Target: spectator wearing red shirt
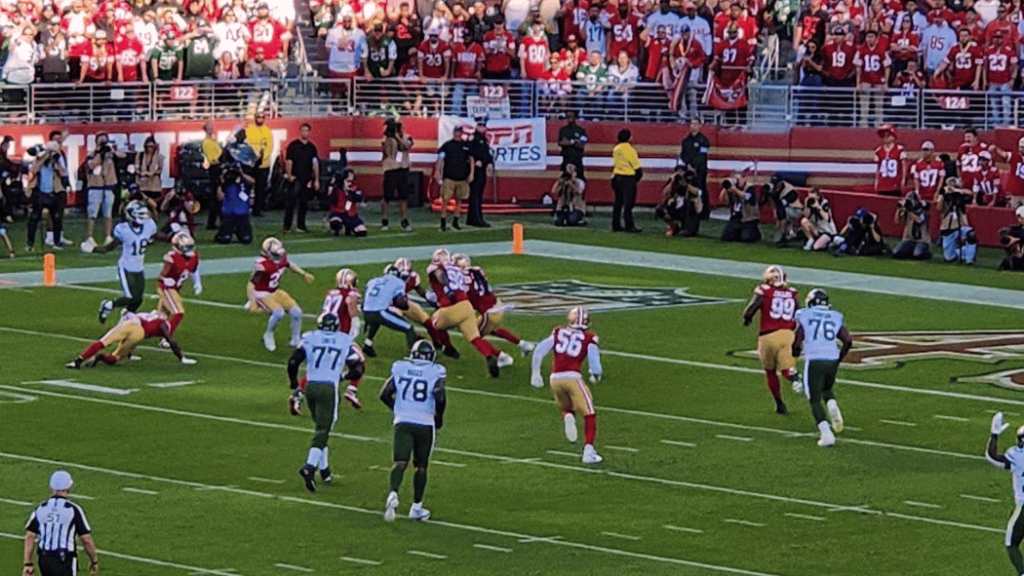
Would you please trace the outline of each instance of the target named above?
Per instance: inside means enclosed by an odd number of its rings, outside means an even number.
[[[915,191],[921,199],[929,201],[933,200],[936,193],[943,185],[946,177],[945,166],[942,160],[935,156],[935,144],[930,141],[926,141],[921,144],[922,157],[911,166],[911,176],[914,181]]]
[[[147,82],[145,64],[147,60],[142,43],[135,35],[134,27],[131,26],[125,29],[125,35],[115,44],[117,81],[122,82],[134,82],[138,81]]]
[[[920,90],[926,87],[926,78],[921,70],[917,60],[908,60],[904,70],[894,75],[892,83],[892,87],[903,97],[904,104],[898,107],[894,105],[892,110],[894,123],[911,126],[915,126],[918,107],[917,103],[920,96]]]
[[[644,43],[647,55],[647,61],[642,75],[645,80],[654,82],[659,80],[663,70],[667,68],[671,46],[673,41],[667,27],[663,25],[659,25],[656,31],[655,35],[651,36],[646,29],[643,31]]]
[[[636,62],[639,52],[639,36],[640,20],[636,14],[630,12],[628,3],[620,1],[617,12],[609,19],[609,35],[610,47],[609,54],[618,54],[620,50],[625,50],[632,61]]]
[[[588,56],[585,49],[580,46],[578,37],[574,34],[570,34],[565,37],[566,43],[566,47],[561,50],[559,55],[563,66],[569,73],[571,77],[575,77],[575,74],[579,67],[587,62]]]
[[[957,154],[958,169],[962,184],[962,189],[972,190],[974,182],[978,177],[980,173],[980,152],[989,150],[989,145],[979,140],[977,131],[974,127],[970,127],[964,130],[963,142],[959,145]]]
[[[554,16],[562,20],[562,24],[561,31],[566,39],[570,36],[574,35],[578,37],[583,23],[587,20],[589,11],[589,2],[586,0],[566,0]]]
[[[91,41],[86,35],[87,29],[91,22],[91,16],[84,8],[84,0],[74,0],[71,5],[71,10],[63,16],[60,28],[67,38],[67,49],[70,78],[77,80],[81,77],[81,57],[91,50]]]
[[[484,60],[484,51],[480,44],[474,42],[472,34],[465,34],[461,43],[452,46],[453,77],[454,81],[453,96],[453,113],[458,116],[463,116],[463,106],[467,92],[472,94],[481,76],[481,72]]]
[[[993,152],[1000,156],[1004,162],[1009,164],[1006,181],[1004,183],[1004,188],[1009,194],[1016,195],[1020,195],[1024,194],[1024,136],[1018,142],[1018,149],[1013,151],[1006,151],[999,149],[993,149]]]
[[[427,33],[427,39],[420,43],[418,50],[418,68],[419,80],[423,87],[424,102],[428,108],[433,108],[439,113],[443,108],[442,104],[446,94],[444,83],[450,75],[452,51],[448,43],[440,39],[440,31],[438,27],[431,27]]]
[[[249,23],[251,40],[248,47],[250,60],[255,57],[256,49],[261,47],[268,61],[277,60],[287,54],[288,42],[291,36],[285,25],[270,17],[269,8],[267,2],[261,2],[257,7],[256,18]]]
[[[913,28],[913,21],[911,17],[906,17],[901,20],[899,31],[893,33],[890,42],[890,53],[893,64],[893,73],[898,74],[906,68],[908,61],[919,59],[920,41],[920,35]]]
[[[979,153],[979,173],[973,184],[972,190],[975,195],[975,203],[984,206],[990,206],[1005,207],[1009,205],[1009,198],[1004,194],[1001,179],[1001,171],[994,165],[991,151],[986,150]]]
[[[973,39],[970,32],[967,28],[961,28],[958,33],[959,41],[957,45],[953,46],[934,74],[937,78],[945,73],[949,76],[949,87],[955,89],[978,90],[980,86],[984,56],[983,51]]]
[[[713,32],[714,42],[717,43],[725,40],[727,30],[732,23],[736,23],[739,29],[739,38],[747,43],[756,44],[757,25],[753,18],[744,15],[742,3],[734,1],[730,5],[727,11],[724,10],[715,16],[713,24]]]
[[[544,32],[543,23],[533,21],[530,25],[530,34],[521,39],[519,46],[518,55],[520,66],[521,78],[529,80],[540,80],[545,79],[549,63],[550,52],[547,38]]]
[[[708,56],[704,50],[700,41],[692,36],[690,28],[685,25],[681,30],[681,36],[673,41],[669,51],[669,57],[671,70],[674,74],[673,90],[670,95],[672,103],[676,107],[679,118],[696,118],[698,110],[697,105],[697,86],[701,80],[703,69],[708,60]]]
[[[505,29],[505,17],[499,13],[494,19],[494,28],[484,35],[483,49],[485,54],[484,67],[482,73],[484,79],[511,79],[511,64],[512,58],[515,54],[516,42],[512,34]]]
[[[1009,14],[1009,3],[1001,3],[997,10],[998,15],[996,19],[989,23],[984,30],[984,45],[988,45],[992,43],[993,39],[998,33],[1002,33],[1006,37],[1008,45],[1015,45],[1019,39],[1018,28],[1017,24]]]
[[[78,83],[87,82],[96,83],[109,81],[113,78],[114,52],[108,42],[106,32],[98,29],[88,49],[81,57],[81,70]]]
[[[895,14],[892,10],[886,7],[885,3],[881,0],[872,0],[869,11],[870,16],[866,24],[866,28],[871,28],[876,26],[881,38],[888,38],[893,29]]]
[[[851,35],[847,35],[842,28],[836,28],[828,35],[826,43],[822,48],[823,62],[823,84],[827,87],[852,88],[855,84],[855,59],[857,50]]]
[[[858,125],[862,127],[881,123],[883,110],[883,97],[886,92],[891,62],[887,49],[879,40],[879,36],[876,30],[869,29],[865,35],[865,43],[859,47],[856,53],[854,63],[856,67],[856,89],[858,96],[860,113],[858,119]]]
[[[748,42],[740,38],[739,26],[733,22],[727,30],[725,40],[715,45],[711,69],[722,86],[732,86],[744,72],[748,72],[753,62],[753,50]]]
[[[1018,57],[1014,45],[1005,42],[1006,35],[1002,31],[998,31],[993,35],[992,44],[985,48],[982,84],[989,94],[989,110],[991,110],[993,125],[998,126],[1009,126],[1012,122],[1012,99],[1010,95],[1018,74]]]
[[[880,195],[895,196],[901,196],[907,173],[907,155],[904,146],[896,142],[898,134],[892,125],[887,124],[877,129],[877,134],[882,140],[882,144],[874,150],[874,156],[876,167],[874,186],[875,192]]]

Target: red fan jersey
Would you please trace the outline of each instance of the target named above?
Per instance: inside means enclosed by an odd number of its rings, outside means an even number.
[[[139,73],[138,65],[145,65],[145,58],[143,45],[138,38],[130,38],[124,37],[117,42],[115,46],[116,56],[116,62],[122,66],[123,81],[130,82],[138,81]]]
[[[656,37],[649,37],[646,43],[648,57],[647,64],[644,71],[644,78],[651,80],[656,80],[661,72],[667,65],[669,52],[671,48],[671,38],[666,38],[662,41]]]
[[[719,63],[719,69],[715,72],[719,83],[724,86],[729,86],[735,83],[749,66],[753,58],[753,51],[750,44],[741,38],[734,41],[724,40],[716,43],[713,50],[715,58]]]
[[[466,280],[462,270],[454,266],[432,263],[427,269],[430,287],[435,294],[439,308],[447,307],[459,302],[468,300]],[[439,283],[435,275],[434,271],[440,271],[446,280],[444,284]]]
[[[452,52],[447,42],[439,40],[436,44],[432,44],[429,40],[423,40],[418,47],[419,58],[422,63],[423,76],[429,78],[446,78],[448,72],[446,64],[446,60],[451,58]]]
[[[145,338],[163,336],[165,332],[170,333],[171,328],[165,316],[156,312],[147,312],[134,315],[143,329]]]
[[[474,266],[465,271],[466,281],[469,288],[468,293],[469,299],[475,310],[482,314],[486,313],[497,305],[497,299],[491,290],[485,274],[480,267]]]
[[[972,189],[975,193],[979,204],[989,206],[1006,206],[1008,201],[1003,192],[1001,173],[997,166],[992,165],[986,170],[982,170],[975,179]]]
[[[477,43],[473,43],[468,46],[461,44],[455,44],[452,48],[452,55],[454,62],[454,78],[469,79],[475,79],[482,67],[484,60],[484,52],[482,47]]]
[[[553,345],[553,357],[552,374],[568,372],[579,373],[583,360],[587,358],[590,344],[597,345],[599,340],[596,335],[588,331],[569,327],[557,327],[552,331]]]
[[[495,73],[501,73],[510,70],[511,60],[507,49],[515,47],[515,39],[512,34],[506,31],[499,33],[495,30],[491,30],[484,35],[483,44],[485,56],[484,67],[488,72]]]
[[[947,54],[945,61],[952,68],[951,88],[969,89],[974,81],[984,58],[982,49],[975,42],[970,42],[966,47],[959,43],[953,46]]]
[[[568,0],[563,4],[561,9],[563,13],[562,35],[563,41],[571,34],[576,35],[578,38],[580,34],[580,28],[587,19],[589,11],[589,2],[586,0],[579,0],[577,3],[572,0]]]
[[[1005,44],[998,46],[989,46],[986,50],[984,57],[987,77],[987,82],[989,85],[1010,83],[1012,76],[1012,71],[1017,68],[1018,57],[1014,49],[1010,45]]]
[[[609,20],[610,27],[611,49],[608,56],[615,59],[621,50],[626,50],[631,59],[635,59],[639,52],[639,18],[633,13],[629,13],[626,18],[621,18],[617,11]]]
[[[193,252],[192,257],[187,257],[183,254],[175,250],[170,250],[165,255],[163,259],[164,263],[170,265],[170,270],[164,278],[174,280],[174,286],[166,286],[162,281],[157,284],[158,290],[170,290],[180,291],[184,283],[190,276],[196,272],[200,259],[198,252]]]
[[[1024,194],[1024,156],[1018,151],[1013,151],[1008,161],[1009,167],[1007,174],[1007,181],[1005,187],[1008,193],[1016,195]]]
[[[896,144],[887,151],[884,146],[879,146],[874,153],[877,170],[877,177],[876,192],[885,191],[901,190],[906,175],[903,172],[903,162],[907,157],[905,148],[901,144]]]
[[[759,321],[760,325],[759,334],[764,335],[779,330],[795,330],[795,324],[794,316],[798,306],[798,293],[796,289],[788,286],[782,287],[771,286],[766,284],[761,284],[755,290],[755,294],[761,296],[761,307],[759,313]]]
[[[290,264],[286,255],[278,262],[273,262],[270,258],[261,255],[255,261],[254,271],[263,273],[254,282],[254,287],[257,292],[275,293],[278,288],[282,277],[287,270]]]
[[[980,166],[979,155],[981,151],[988,150],[988,144],[976,140],[973,145],[961,144],[958,149],[958,156],[959,174],[961,178],[963,187],[968,190],[973,189],[973,184],[981,170]]]
[[[891,60],[888,53],[887,47],[881,42],[877,42],[874,48],[870,47],[866,43],[860,46],[857,50],[854,61],[855,65],[861,68],[860,82],[871,85],[877,86],[886,84],[885,72],[891,65]]]
[[[835,43],[826,43],[822,49],[824,68],[825,74],[830,78],[836,80],[845,80],[852,77],[854,72],[854,64],[856,53],[856,46],[851,42],[839,42]]]
[[[920,197],[925,200],[932,200],[944,178],[945,174],[945,167],[943,162],[938,158],[933,158],[929,161],[921,159],[914,163],[911,168],[911,174],[917,183]]]
[[[547,37],[543,36],[536,38],[531,35],[522,38],[519,47],[518,56],[520,60],[524,62],[524,68],[526,79],[542,79],[545,74],[550,55]]]
[[[906,33],[901,32],[895,33],[894,31],[890,45],[890,50],[895,47],[904,48],[914,48],[915,52],[905,51],[898,52],[892,56],[893,60],[897,60],[904,61],[913,60],[918,58],[916,50],[920,47],[920,35],[916,32],[912,30]]]
[[[249,44],[249,57],[253,59],[258,47],[262,47],[267,60],[272,60],[278,58],[282,50],[283,44],[281,39],[282,35],[287,32],[287,28],[281,23],[271,18],[264,19],[266,20],[257,19],[251,22],[249,26],[250,28],[251,40]]]
[[[357,311],[361,296],[358,290],[353,288],[338,288],[327,291],[321,313],[330,313],[336,316],[339,320],[339,332],[348,333],[351,329],[352,321],[353,317],[350,313],[350,304],[354,303]]]
[[[562,49],[559,54],[559,59],[565,62],[569,62],[573,71],[587,62],[587,54],[585,49],[579,47],[575,52],[567,49]]]

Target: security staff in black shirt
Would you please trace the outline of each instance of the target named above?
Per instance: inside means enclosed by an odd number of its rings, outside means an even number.
[[[306,218],[308,203],[319,191],[320,183],[318,150],[310,139],[311,126],[307,123],[300,125],[299,138],[290,142],[286,150],[285,179],[288,192],[285,198],[285,207],[283,229],[286,233],[291,230],[293,218],[297,209],[296,228],[299,233],[307,233]]]
[[[470,184],[469,207],[467,217],[467,224],[471,226],[490,228],[490,224],[485,221],[482,210],[482,200],[487,180],[493,169],[494,159],[491,149],[486,137],[486,119],[477,119],[475,131],[470,142],[470,152],[474,159],[474,174]]]
[[[695,118],[691,121],[688,135],[683,140],[681,144],[680,161],[684,166],[693,170],[696,176],[696,186],[702,191],[703,210],[701,214],[701,219],[708,219],[710,210],[710,206],[707,188],[708,162],[708,156],[710,148],[710,140],[701,132],[702,126],[700,119]]]
[[[576,123],[577,115],[573,109],[566,113],[567,124],[560,129],[558,135],[558,144],[561,148],[562,161],[560,169],[564,171],[566,165],[571,164],[577,167],[577,177],[587,181],[584,173],[583,160],[587,138],[587,131]]]
[[[39,576],[77,576],[77,556],[75,538],[79,538],[90,560],[89,574],[95,576],[98,571],[98,558],[90,527],[80,507],[66,499],[73,484],[70,474],[62,470],[54,472],[50,479],[51,498],[38,506],[33,512],[26,527],[23,576],[34,576],[32,557],[33,548],[38,551]]]

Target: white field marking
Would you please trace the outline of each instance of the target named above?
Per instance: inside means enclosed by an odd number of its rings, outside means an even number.
[[[716,437],[722,439],[737,441],[748,442],[752,441],[753,439],[749,437],[743,437],[727,435],[717,434]]]
[[[635,448],[618,446],[609,445],[605,445],[605,448],[612,450],[616,450],[621,451],[635,453],[639,452],[639,450]]]
[[[540,461],[540,458],[526,458],[522,459],[511,459],[503,463],[506,464],[523,463],[532,463]]]
[[[345,561],[359,564],[376,566],[382,564],[382,562],[378,561],[364,559],[344,556],[340,559]]]
[[[552,540],[558,540],[563,537],[557,535],[556,536],[546,537],[526,538],[518,540],[521,543],[546,542]]]
[[[681,441],[676,441],[664,439],[660,440],[660,442],[665,444],[677,446],[688,447],[696,447],[698,444]]]
[[[28,502],[4,498],[0,498],[0,502],[14,505],[25,506],[31,506],[35,505],[31,502]]]
[[[1016,416],[1020,414],[1018,413],[1001,410],[989,409],[990,410],[986,410],[986,412],[994,414],[998,412],[1002,412],[1006,415],[1011,415]]]
[[[786,516],[802,519],[817,521],[824,521],[827,520],[823,517],[818,516],[801,514],[796,513],[787,512],[783,514]]]
[[[887,424],[904,426],[911,427],[915,427],[918,425],[915,423],[907,422],[884,419],[880,419],[879,421]]]
[[[0,392],[0,404],[5,403],[12,403],[17,404],[31,402],[37,399],[35,396],[10,392]],[[12,400],[6,400],[3,398],[9,398]]]
[[[601,533],[602,535],[612,537],[636,541],[640,540],[641,538],[637,536],[628,535],[619,533],[603,531]]]
[[[509,548],[498,547],[484,544],[474,543],[472,547],[476,548],[491,551],[506,553],[510,553],[514,551]]]
[[[248,480],[265,483],[280,484],[284,484],[285,480],[274,479],[270,479],[257,477],[248,477]]]
[[[556,450],[548,450],[547,453],[556,455],[576,458],[580,458],[580,454]]]
[[[684,527],[680,527],[672,525],[664,525],[663,527],[670,530],[690,533],[701,534],[703,533],[703,530],[696,529]]]
[[[447,556],[423,551],[415,550],[409,550],[405,553],[412,555],[424,557],[437,560],[443,560],[447,559]]]
[[[132,487],[123,487],[122,490],[126,492],[142,494],[147,495],[158,495],[160,492],[155,491],[140,489]]]
[[[212,572],[205,570],[198,570],[196,571],[188,573],[188,576],[204,576]],[[232,576],[236,576],[235,574],[237,570],[230,568],[226,568],[217,570],[231,574]]]
[[[961,422],[967,422],[971,421],[967,418],[952,416],[936,414],[934,418],[938,419],[954,421]]]
[[[58,379],[56,380],[46,380],[22,382],[22,384],[42,384],[100,393],[125,396],[139,390],[137,389],[130,389],[112,388],[103,386],[81,383],[71,380],[66,380]]]
[[[190,573],[201,574],[210,574],[216,576],[240,576],[232,569],[207,569],[149,558],[119,553],[103,549],[97,549],[97,552],[103,557],[110,557],[142,563],[157,566],[167,567],[190,571]],[[0,537],[17,540],[24,540],[24,534],[19,535],[0,532]]]
[[[311,573],[315,571],[311,569],[304,567],[289,564],[281,563],[275,563],[275,567],[290,570]]]
[[[71,499],[95,500],[96,498],[94,497],[76,493],[72,493],[67,496]]]
[[[880,514],[867,506],[839,506],[831,508],[827,509],[827,512],[838,512],[849,511],[861,513],[866,514]],[[880,513],[885,514],[887,513]]]
[[[462,468],[466,467],[466,464],[435,460],[430,463],[434,464],[453,467]]]
[[[765,524],[753,522],[737,519],[730,519],[726,518],[728,519],[724,519],[724,522],[746,526],[753,527],[764,527]]]
[[[432,519],[426,525],[447,527],[453,529],[546,543],[554,545],[632,558],[677,565],[700,568],[745,576],[777,576],[777,575],[682,559],[635,552],[563,540],[559,536],[548,538],[466,524],[462,524]],[[275,498],[274,495],[248,490],[239,489],[232,486],[218,486],[189,481],[165,478],[115,470],[75,463],[58,461],[0,452],[0,457],[33,462],[50,465],[57,465],[110,474],[115,476],[149,480],[183,486],[265,498]],[[379,510],[372,510],[328,502],[288,496],[276,496],[279,500],[376,516],[380,514]],[[22,541],[24,536],[7,535]],[[235,576],[223,572],[222,576]],[[208,573],[218,574],[217,570]]]
[[[912,517],[923,522],[934,524],[954,527],[981,531],[1004,534],[1006,528],[993,528],[989,527],[930,518],[922,517]],[[886,512],[886,515],[894,518],[905,519],[911,519],[908,515],[892,512]]]
[[[1001,503],[1001,500],[987,497],[963,494],[958,495],[963,498],[968,499],[979,501],[994,503]]]
[[[942,506],[940,505],[929,503],[908,500],[904,500],[904,504],[912,506],[922,507],[936,509],[942,508]]]
[[[170,382],[158,383],[149,383],[148,386],[159,388],[169,388],[185,386],[193,384],[203,383],[203,380],[191,380],[189,381]]]
[[[853,431],[862,431],[862,428],[850,426],[846,425],[845,427],[844,425],[844,430]],[[813,435],[815,434],[810,434]]]

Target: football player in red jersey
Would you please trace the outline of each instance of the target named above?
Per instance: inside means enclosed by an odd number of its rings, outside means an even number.
[[[330,313],[337,317],[339,322],[339,331],[347,333],[355,339],[360,332],[361,326],[359,314],[361,295],[357,287],[358,279],[357,275],[352,269],[342,268],[336,273],[336,287],[326,292],[321,314]]]
[[[159,296],[157,311],[165,314],[169,317],[170,331],[173,336],[185,313],[181,298],[180,291],[186,279],[192,277],[195,295],[200,295],[202,291],[202,282],[198,267],[200,260],[199,254],[196,250],[194,240],[186,231],[179,231],[171,239],[173,249],[167,252],[164,257],[164,265],[157,279],[157,289]]]
[[[980,161],[979,154],[983,151],[989,149],[989,145],[979,140],[978,137],[977,129],[970,127],[964,130],[963,142],[958,146],[958,162],[959,174],[963,189],[972,190],[974,183],[980,172]]]
[[[537,388],[543,387],[541,364],[548,353],[554,350],[554,358],[549,382],[555,399],[562,411],[566,438],[575,444],[578,436],[575,414],[582,411],[584,418],[585,443],[582,459],[585,464],[596,464],[602,461],[593,446],[596,435],[596,415],[591,392],[580,372],[582,361],[587,360],[592,384],[600,381],[603,375],[597,335],[589,331],[589,312],[584,306],[569,309],[567,326],[557,326],[551,335],[537,344],[533,354],[531,384]]]
[[[119,323],[108,331],[102,338],[92,343],[76,358],[67,364],[68,369],[80,369],[88,359],[95,357],[89,366],[95,366],[100,362],[113,365],[126,358],[137,359],[132,353],[138,344],[146,338],[161,337],[167,340],[169,347],[182,364],[189,365],[196,364],[195,360],[185,357],[179,344],[173,339],[171,326],[165,315],[157,311],[136,314],[125,310]],[[99,354],[106,348],[115,343],[119,344],[113,354]]]
[[[937,190],[944,186],[945,176],[945,166],[941,159],[935,156],[935,144],[930,140],[922,143],[922,158],[911,166],[911,175],[915,183],[915,191],[922,200],[932,201]]]
[[[780,266],[772,265],[764,271],[764,282],[756,287],[752,299],[743,312],[744,325],[749,326],[755,314],[760,313],[760,326],[758,344],[758,351],[766,376],[767,385],[776,403],[776,413],[787,414],[787,409],[781,397],[780,382],[776,373],[776,368],[781,368],[783,375],[791,381],[794,391],[798,393],[802,393],[802,386],[792,353],[795,330],[794,316],[798,307],[798,291],[787,284],[785,272]]]
[[[882,140],[882,144],[874,150],[876,169],[874,187],[876,194],[898,196],[902,195],[902,189],[907,173],[907,154],[903,145],[896,143],[897,133],[895,128],[890,124],[885,124],[877,130],[877,134]]]
[[[308,282],[312,282],[314,277],[295,264],[289,261],[282,242],[276,238],[270,237],[263,242],[261,255],[256,259],[254,271],[246,288],[248,297],[246,309],[253,313],[263,310],[270,314],[266,331],[263,336],[263,343],[268,351],[277,350],[273,331],[287,312],[291,319],[291,339],[289,343],[292,348],[299,346],[301,334],[302,310],[288,293],[279,289],[281,278],[289,270],[301,275]]]
[[[460,357],[458,350],[453,345],[447,331],[435,329],[432,318],[418,304],[409,299],[407,310],[395,310],[399,314],[424,326],[430,336],[435,348],[442,348],[445,355],[456,359]],[[437,307],[437,299],[434,292],[425,290],[422,286],[419,274],[413,270],[411,262],[408,258],[397,258],[394,263],[385,268],[385,273],[389,273],[389,268],[394,267],[397,271],[397,276],[406,281],[405,289],[407,294],[415,292],[433,306]]]
[[[475,311],[480,314],[478,325],[481,336],[493,335],[506,340],[518,346],[524,358],[535,346],[531,343],[521,339],[509,330],[500,325],[505,311],[511,307],[503,304],[492,291],[484,271],[478,266],[473,266],[468,255],[464,254],[457,254],[452,257],[452,263],[464,272],[469,290],[467,292],[471,303]],[[503,352],[499,356],[499,366],[504,367],[513,363],[511,357]]]

